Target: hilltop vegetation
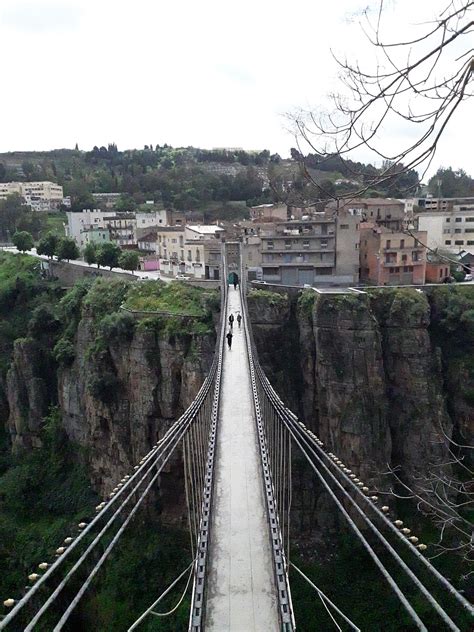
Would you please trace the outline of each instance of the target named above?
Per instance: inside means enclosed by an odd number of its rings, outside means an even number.
[[[116,210],[135,210],[151,199],[159,207],[201,212],[205,222],[215,219],[217,211],[221,219],[237,219],[247,217],[246,205],[285,201],[296,205],[303,200],[322,198],[336,194],[340,195],[367,188],[364,195],[371,196],[404,197],[415,194],[418,184],[418,174],[412,170],[402,174],[402,165],[391,165],[392,176],[377,185],[377,176],[382,170],[369,164],[341,160],[337,155],[322,156],[309,154],[305,159],[305,165],[313,179],[322,185],[322,191],[315,190],[300,169],[301,154],[292,148],[290,160],[266,150],[251,152],[240,150],[205,150],[191,147],[175,148],[168,145],[147,145],[141,150],[119,150],[114,143],[87,151],[62,149],[45,152],[13,152],[0,155],[0,182],[12,180],[52,180],[64,186],[64,194],[72,197],[72,210],[101,206],[92,197],[92,193],[109,192],[121,193]],[[435,179],[441,179],[441,194],[472,195],[474,182],[463,170],[455,171],[450,168],[439,170]]]

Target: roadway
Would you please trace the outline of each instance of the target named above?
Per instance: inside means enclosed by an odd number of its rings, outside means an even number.
[[[170,282],[175,279],[169,277],[161,276],[159,271],[139,271],[134,272],[134,276],[139,279],[146,280],[148,279],[161,280],[165,282]],[[77,259],[79,260],[71,260],[67,263],[78,266],[90,268],[97,270],[97,264],[89,264],[83,260]],[[47,256],[38,254],[35,247],[33,249],[24,253],[45,261],[51,261]],[[14,247],[4,246],[0,249],[15,254],[19,254],[19,251]],[[117,273],[130,275],[132,272],[117,267],[113,268],[113,272]],[[52,260],[57,261],[57,257],[54,256]],[[103,268],[107,270],[109,268]]]
[[[278,606],[275,593],[269,531],[264,498],[261,465],[253,406],[253,398],[244,332],[240,330],[235,320],[232,350],[225,349],[219,416],[211,529],[207,592],[205,629],[209,632],[277,632],[279,628]],[[242,310],[240,292],[229,288],[228,315]]]

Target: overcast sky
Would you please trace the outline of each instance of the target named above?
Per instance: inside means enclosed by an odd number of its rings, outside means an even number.
[[[284,114],[298,107],[324,106],[328,93],[338,89],[337,68],[330,54],[330,47],[353,58],[368,59],[358,15],[371,0],[291,0],[240,0],[234,3],[221,0],[0,0],[0,47],[2,90],[0,102],[0,151],[52,149],[62,147],[88,149],[115,141],[120,149],[166,143],[176,146],[267,148],[286,157],[294,143]],[[472,110],[474,102],[465,103],[446,132],[433,167],[453,165],[474,174]],[[441,0],[392,0],[388,15],[394,38],[407,31],[409,22],[433,18]],[[402,124],[391,130],[391,136],[403,141],[408,132]]]

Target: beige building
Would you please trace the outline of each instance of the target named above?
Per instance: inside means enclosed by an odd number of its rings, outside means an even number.
[[[0,199],[4,199],[9,195],[17,193],[22,196],[27,204],[35,211],[46,211],[58,208],[64,199],[62,186],[52,182],[46,181],[40,182],[16,182],[0,183]]]

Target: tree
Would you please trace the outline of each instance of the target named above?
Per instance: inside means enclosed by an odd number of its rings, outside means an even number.
[[[393,177],[393,165],[403,164],[403,172],[421,168],[422,178],[435,155],[439,140],[461,104],[469,97],[474,65],[469,40],[474,24],[472,17],[474,2],[466,0],[446,0],[446,7],[434,21],[427,21],[418,25],[418,33],[400,41],[386,41],[384,33],[386,10],[384,0],[380,0],[375,24],[370,21],[368,11],[364,12],[365,22],[363,29],[372,48],[371,62],[363,68],[357,60],[336,59],[340,71],[341,89],[333,98],[328,114],[304,110],[291,115],[300,144],[306,145],[324,161],[328,155],[337,154],[343,163],[359,149],[371,152],[375,160],[387,161],[389,167],[367,181],[359,194]],[[399,144],[391,151],[387,150],[387,134],[392,129],[397,129],[401,124],[408,138],[416,140]],[[311,176],[302,160],[305,175],[311,181]],[[366,176],[360,172],[354,175]]]
[[[461,169],[455,171],[450,167],[439,169],[435,175],[430,178],[428,185],[431,194],[435,196],[448,197],[469,197],[474,196],[474,180],[466,172]]]
[[[137,252],[129,250],[122,252],[119,258],[118,263],[122,269],[131,271],[132,273],[138,269],[139,261],[139,256]]]
[[[72,259],[74,260],[79,258],[79,250],[76,243],[74,239],[67,237],[63,237],[58,241],[57,245],[56,254],[59,260],[65,259],[68,261]]]
[[[25,206],[22,197],[16,193],[7,196],[6,198],[0,201],[0,230],[6,239],[16,231],[19,221],[27,214],[29,207]]]
[[[97,264],[104,267],[109,267],[111,271],[113,267],[118,267],[118,261],[121,253],[121,249],[117,246],[111,242],[107,242],[100,245],[97,250],[96,257]]]
[[[85,247],[83,252],[84,258],[85,261],[90,265],[97,262],[96,256],[97,258],[96,245],[92,242],[88,242]]]
[[[37,253],[41,255],[45,255],[51,258],[56,254],[56,249],[58,245],[58,237],[52,233],[48,233],[46,236],[41,239],[37,247]]]
[[[32,249],[34,245],[33,236],[28,232],[24,231],[20,231],[15,233],[12,238],[12,241],[14,245],[19,251],[24,252],[28,251]]]

